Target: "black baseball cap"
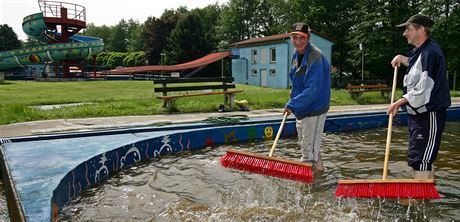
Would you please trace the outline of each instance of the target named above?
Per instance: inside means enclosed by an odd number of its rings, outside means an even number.
[[[294,23],[292,27],[292,31],[291,31],[290,35],[297,34],[304,36],[306,36],[310,34],[310,28],[307,24],[300,22],[298,23]]]
[[[410,24],[416,24],[424,26],[429,28],[433,26],[434,22],[427,16],[423,14],[418,14],[411,16],[406,22],[395,26],[398,28],[403,28],[409,25]]]

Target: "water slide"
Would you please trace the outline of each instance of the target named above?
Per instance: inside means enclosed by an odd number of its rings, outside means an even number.
[[[73,60],[82,60],[96,53],[102,52],[103,48],[103,43],[102,39],[83,36],[78,36],[74,35],[69,38],[70,41],[66,43],[58,43],[32,47],[5,51],[0,52],[0,70],[9,69],[19,67],[23,67],[27,65],[41,64],[45,62],[55,62]],[[53,35],[59,35],[59,33],[50,31],[45,22],[42,12],[25,17],[22,24],[24,32],[31,37],[41,42],[48,43],[53,37]]]

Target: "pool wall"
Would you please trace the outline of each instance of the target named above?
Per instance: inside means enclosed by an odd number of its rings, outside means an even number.
[[[158,158],[163,155],[165,155],[198,149],[208,146],[219,144],[239,142],[262,139],[273,140],[273,132],[278,130],[279,125],[265,124],[258,125],[249,125],[237,127],[232,126],[202,129],[189,132],[166,134],[165,135],[140,141],[122,146],[94,157],[77,166],[62,179],[58,186],[53,192],[53,196],[51,200],[52,210],[52,220],[54,221],[63,206],[69,201],[80,193],[84,189],[104,179],[114,173],[130,166],[138,162],[152,158]],[[284,137],[295,136],[295,124],[290,123],[286,125],[282,135]]]
[[[45,136],[44,142],[68,140],[77,136],[79,146],[86,147],[86,136],[99,141],[98,145],[91,143],[91,146],[99,146],[108,145],[102,149],[97,147],[88,150],[85,156],[69,156],[57,163],[49,163],[50,166],[55,165],[61,168],[50,170],[57,172],[51,177],[50,188],[46,189],[37,185],[31,186],[25,186],[21,183],[27,183],[27,173],[33,179],[40,175],[46,175],[50,169],[45,167],[27,171],[12,160],[15,155],[9,153],[18,152],[13,145],[24,143],[40,143],[44,138],[36,137],[3,139],[2,150],[3,177],[9,191],[7,196],[9,209],[13,221],[57,221],[59,213],[63,206],[86,189],[106,179],[117,172],[139,162],[165,155],[199,149],[207,146],[255,140],[272,140],[278,129],[281,119],[277,118],[247,120],[231,125],[218,125],[197,123],[186,127],[176,126],[170,127],[166,130],[151,129],[154,133],[144,128],[139,132],[115,132],[116,136],[109,133],[98,135],[89,135],[80,134],[76,136],[72,134],[66,135],[62,138],[58,136]],[[325,126],[325,132],[343,132],[380,127],[386,127],[388,123],[388,116],[383,112],[351,112],[328,115]],[[290,118],[287,122],[282,134],[283,137],[292,137],[296,135],[294,119]],[[448,121],[460,121],[460,106],[450,108],[448,112]],[[49,159],[44,151],[37,150],[36,155],[27,156],[44,161],[60,161]],[[401,112],[395,119],[396,124],[406,125],[407,121],[407,114]],[[113,138],[128,137],[127,139],[114,144]],[[59,152],[60,148],[57,144],[54,152]]]

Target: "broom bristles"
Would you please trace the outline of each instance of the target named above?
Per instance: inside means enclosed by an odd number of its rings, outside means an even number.
[[[264,175],[271,176],[298,181],[302,182],[309,183],[313,181],[313,175],[312,171],[311,164],[298,162],[271,157],[264,156],[246,152],[234,150],[230,149],[221,159],[220,162],[222,166],[239,170],[251,172]]]
[[[426,180],[396,179],[382,179],[380,180],[375,180],[351,181],[340,181],[335,194],[336,197],[345,197],[368,198],[400,198],[423,199],[439,199],[440,196],[435,187],[434,180],[430,179]]]

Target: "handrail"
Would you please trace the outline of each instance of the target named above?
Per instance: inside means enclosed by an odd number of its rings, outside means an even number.
[[[38,0],[39,5],[41,12],[42,12],[44,17],[51,17],[60,18],[61,16],[61,8],[66,8],[67,10],[67,18],[81,21],[86,22],[86,8],[83,6],[76,4],[63,2]]]

